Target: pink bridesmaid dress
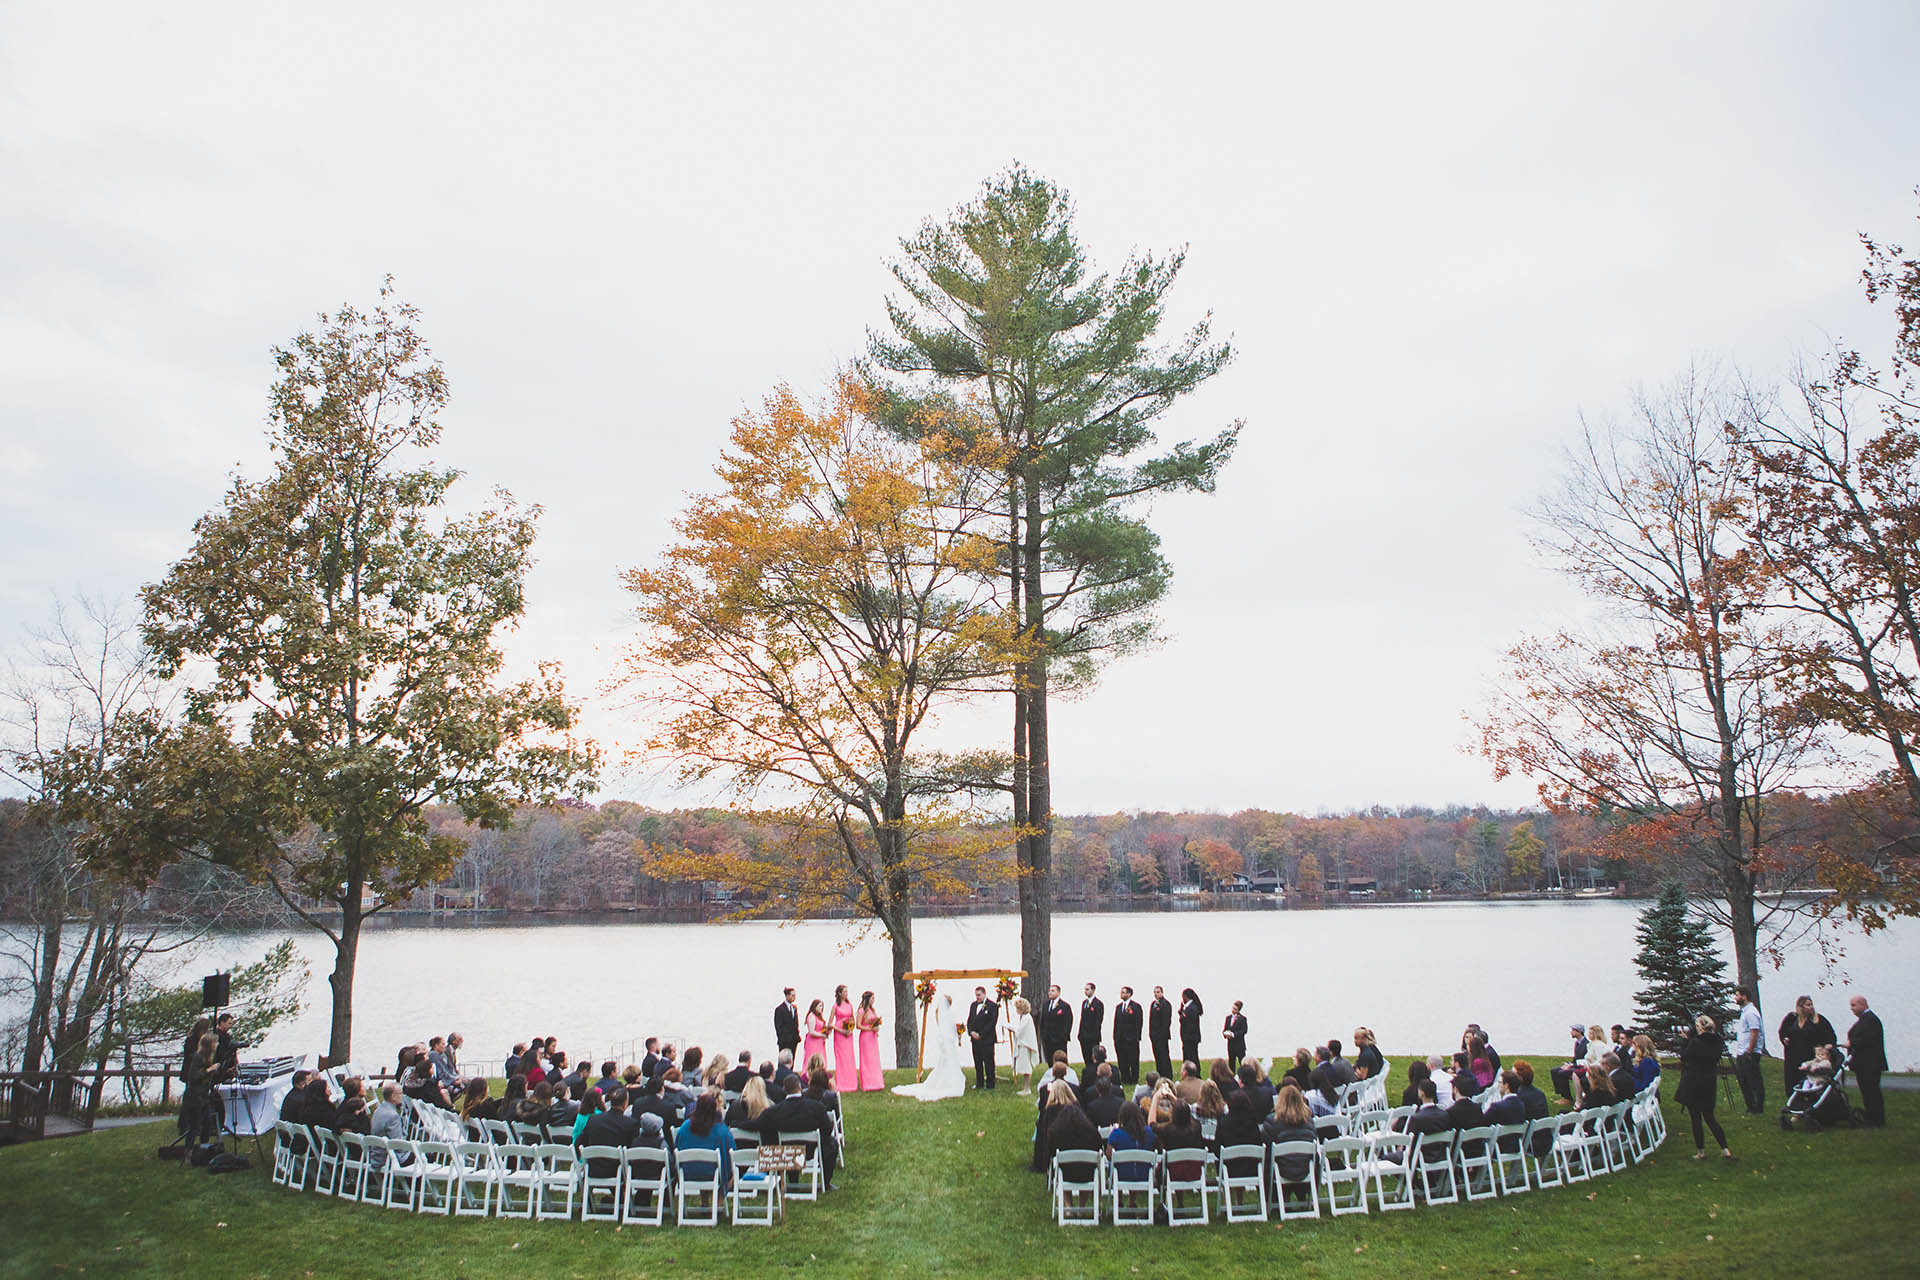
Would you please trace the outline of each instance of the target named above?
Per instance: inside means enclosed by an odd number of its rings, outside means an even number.
[[[809,1014],[805,1020],[805,1033],[803,1040],[800,1059],[794,1064],[795,1070],[804,1076],[807,1070],[807,1065],[816,1054],[824,1057],[827,1046],[827,1026],[818,1015]]]
[[[853,1018],[855,1010],[853,1004],[844,1002],[834,1006],[832,1013],[834,1072],[834,1087],[839,1093],[858,1091],[855,1034],[847,1029]]]
[[[864,1091],[878,1091],[884,1088],[878,1029],[880,1021],[878,1015],[862,1010],[857,1014],[856,1023],[859,1030],[859,1090]]]

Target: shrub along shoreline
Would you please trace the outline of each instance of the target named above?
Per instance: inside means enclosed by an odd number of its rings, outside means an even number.
[[[1668,1101],[1669,1141],[1641,1165],[1601,1180],[1489,1201],[1332,1220],[1179,1228],[1059,1228],[1052,1223],[1043,1176],[1027,1172],[1033,1100],[1002,1089],[930,1105],[879,1094],[848,1096],[849,1158],[843,1189],[815,1203],[793,1203],[779,1228],[657,1228],[421,1216],[271,1187],[265,1160],[246,1173],[214,1177],[153,1158],[167,1127],[140,1124],[71,1139],[0,1149],[0,1276],[175,1275],[201,1280],[248,1276],[714,1275],[775,1271],[855,1276],[899,1274],[989,1276],[1166,1275],[1171,1267],[1291,1267],[1310,1277],[1370,1273],[1552,1276],[1646,1268],[1649,1275],[1776,1274],[1787,1259],[1864,1274],[1897,1274],[1911,1264],[1911,1213],[1920,1184],[1920,1096],[1890,1091],[1887,1129],[1784,1134],[1773,1114],[1749,1119],[1735,1101],[1720,1107],[1738,1162],[1694,1161],[1686,1115]],[[1395,1059],[1393,1079],[1404,1079],[1406,1059]]]

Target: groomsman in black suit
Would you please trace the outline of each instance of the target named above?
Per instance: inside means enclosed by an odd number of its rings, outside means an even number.
[[[1080,1013],[1079,1028],[1079,1043],[1083,1062],[1090,1067],[1096,1062],[1096,1049],[1100,1046],[1105,1019],[1105,1005],[1095,994],[1095,984],[1088,982],[1085,987],[1085,995]]]
[[[1050,1066],[1056,1052],[1065,1050],[1071,1038],[1073,1022],[1073,1010],[1061,997],[1060,989],[1057,984],[1050,987],[1048,999],[1039,1021],[1038,1033],[1041,1044],[1042,1066]]]
[[[986,987],[976,987],[975,998],[969,1010],[966,1024],[972,1046],[976,1079],[975,1089],[994,1089],[996,1082],[995,1048],[997,1033],[998,1005],[987,997]]]
[[[1139,1004],[1134,1001],[1131,987],[1123,986],[1114,1010],[1113,1027],[1116,1060],[1121,1081],[1128,1086],[1137,1083],[1139,1075],[1139,1047],[1143,1024],[1143,1012]]]
[[[1230,1068],[1237,1071],[1246,1054],[1246,1039],[1248,1028],[1248,1021],[1243,1012],[1243,1002],[1235,1000],[1223,1027],[1223,1033],[1227,1041],[1227,1057]]]
[[[801,1041],[800,1027],[795,988],[785,988],[783,994],[783,1002],[774,1008],[773,1018],[778,1050],[791,1052],[796,1058]]]
[[[1173,1076],[1170,1048],[1173,1014],[1173,1006],[1165,996],[1163,988],[1156,985],[1153,991],[1153,998],[1149,1005],[1148,1022],[1148,1036],[1155,1059],[1156,1070],[1163,1080]]]

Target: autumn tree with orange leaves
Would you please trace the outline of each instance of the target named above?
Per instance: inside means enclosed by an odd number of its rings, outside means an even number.
[[[1007,831],[964,825],[965,812],[982,793],[1005,789],[1005,762],[996,756],[940,753],[921,745],[938,712],[977,694],[1003,691],[1018,654],[1006,612],[990,593],[997,543],[974,532],[1002,466],[985,432],[930,414],[909,444],[873,423],[867,391],[843,377],[824,404],[812,409],[784,387],[734,422],[716,494],[695,499],[673,525],[678,537],[655,566],[624,573],[643,632],[627,654],[624,686],[665,717],[646,752],[674,763],[682,781],[722,780],[745,802],[772,806],[756,816],[777,834],[756,850],[678,851],[657,858],[656,874],[721,880],[795,916],[851,906],[891,939],[896,1061],[918,1061],[913,988],[912,904],[928,894],[964,892],[1002,868]]]
[[[1588,429],[1563,489],[1542,507],[1540,548],[1600,606],[1601,615],[1587,628],[1527,639],[1510,651],[1503,680],[1475,724],[1497,778],[1516,773],[1536,779],[1541,799],[1554,809],[1584,809],[1614,816],[1613,853],[1686,865],[1721,892],[1699,904],[1731,932],[1739,982],[1758,994],[1760,937],[1793,925],[1794,907],[1784,892],[1811,883],[1812,859],[1790,842],[1776,842],[1770,799],[1805,783],[1821,733],[1817,721],[1792,712],[1779,658],[1781,638],[1759,611],[1774,588],[1744,538],[1750,500],[1725,426],[1735,409],[1709,378],[1690,373],[1660,397],[1639,396],[1631,427]]]

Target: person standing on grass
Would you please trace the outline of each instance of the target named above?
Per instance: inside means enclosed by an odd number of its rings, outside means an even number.
[[[1174,1009],[1161,987],[1155,985],[1148,1012],[1148,1036],[1154,1057],[1156,1073],[1164,1079],[1170,1077],[1173,1071],[1170,1053],[1170,1044]]]
[[[1113,1030],[1116,1063],[1120,1080],[1125,1085],[1137,1084],[1139,1077],[1139,1053],[1143,1022],[1143,1013],[1130,987],[1122,986],[1114,1009]]]
[[[1090,1069],[1095,1063],[1105,1019],[1105,1004],[1097,997],[1095,984],[1090,982],[1085,985],[1083,1001],[1079,1017],[1079,1042],[1083,1064]]]
[[[1884,1030],[1880,1019],[1870,1009],[1865,996],[1855,995],[1849,1003],[1856,1020],[1847,1034],[1847,1051],[1851,1068],[1860,1090],[1865,1123],[1871,1127],[1881,1127],[1885,1123],[1884,1102],[1881,1090],[1881,1075],[1888,1067],[1884,1046]]]
[[[1764,1051],[1764,1033],[1759,1011],[1750,991],[1743,987],[1736,987],[1734,997],[1739,1014],[1733,1052],[1736,1074],[1749,1115],[1763,1114],[1765,1109],[1765,1087],[1759,1064]]]
[[[1246,1055],[1246,1040],[1248,1029],[1248,1021],[1243,1012],[1243,1001],[1235,1000],[1223,1024],[1223,1033],[1227,1046],[1226,1056],[1229,1068],[1236,1071]]]
[[[1696,1147],[1695,1160],[1705,1158],[1703,1126],[1712,1133],[1721,1148],[1723,1159],[1734,1160],[1725,1134],[1714,1115],[1715,1098],[1720,1058],[1727,1052],[1713,1019],[1705,1015],[1696,1016],[1693,1030],[1684,1036],[1680,1053],[1681,1070],[1676,1099],[1689,1113]]]
[[[998,1007],[988,996],[985,986],[977,986],[975,992],[975,999],[970,1007],[966,1023],[969,1038],[971,1043],[976,1075],[975,1089],[993,1089],[996,1084],[997,1065],[995,1058],[995,1047],[997,1035]]]

